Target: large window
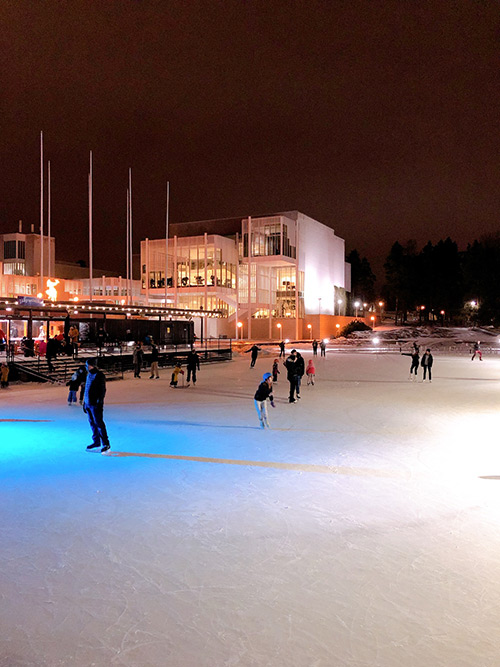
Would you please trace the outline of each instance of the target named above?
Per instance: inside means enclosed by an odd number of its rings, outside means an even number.
[[[16,250],[17,250],[16,246],[16,242],[15,240],[12,240],[8,241],[4,241],[4,259],[14,259],[17,257]]]

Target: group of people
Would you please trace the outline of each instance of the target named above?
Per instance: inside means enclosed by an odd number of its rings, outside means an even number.
[[[194,347],[192,347],[187,356],[186,364],[187,368],[187,386],[189,386],[192,378],[193,385],[196,385],[197,376],[197,372],[200,368],[200,363],[199,356]],[[137,342],[133,352],[133,365],[135,378],[141,378],[141,372],[144,368],[145,364],[145,353],[141,342]],[[159,351],[157,346],[152,337],[150,340],[151,350],[149,358],[150,364],[150,374],[149,379],[160,379],[159,370]],[[172,373],[170,386],[177,387],[179,375],[185,375],[180,362],[177,362]]]
[[[401,355],[411,357],[411,364],[409,374],[409,380],[417,379],[418,369],[420,365],[423,370],[423,381],[425,381],[428,374],[428,381],[432,382],[432,376],[433,356],[430,349],[428,347],[420,360],[420,349],[417,343],[414,341],[412,352],[402,352]]]
[[[315,367],[312,359],[309,360],[306,368],[304,359],[298,350],[292,349],[289,355],[283,363],[283,365],[286,369],[287,377],[289,384],[289,403],[296,403],[300,396],[301,383],[304,373],[307,377],[307,385],[314,385],[315,377]],[[275,408],[274,398],[272,392],[273,382],[278,382],[278,375],[280,375],[279,364],[279,358],[275,358],[273,363],[272,372],[265,372],[254,396],[254,402],[260,423],[261,428],[270,428],[267,409],[267,402],[269,401],[272,407]],[[256,355],[252,360],[251,367],[255,366]]]

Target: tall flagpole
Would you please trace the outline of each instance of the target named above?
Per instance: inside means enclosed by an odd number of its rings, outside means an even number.
[[[167,289],[168,267],[168,247],[169,225],[169,181],[167,181],[166,200],[166,224],[165,247],[165,281],[164,285],[165,293],[165,308],[167,308]]]
[[[129,190],[127,187],[126,217],[126,293],[127,299],[126,297],[127,305],[129,302],[129,242]]]
[[[43,299],[44,285],[44,276],[43,253],[43,245],[44,221],[43,217],[44,213],[44,201],[43,182],[44,178],[43,161],[44,160],[43,153],[43,130],[40,133],[40,269],[41,287],[42,297]]]
[[[129,253],[130,257],[129,261],[130,277],[130,300],[132,300],[133,271],[133,229],[132,206],[132,172],[130,167],[129,170],[129,225],[130,229],[129,234]]]
[[[89,284],[90,300],[92,303],[93,283],[93,242],[92,231],[93,221],[93,166],[92,151],[90,151],[89,162],[88,189],[88,203],[89,209],[88,213],[89,217]]]
[[[51,268],[51,164],[49,159],[48,164],[48,171],[47,175],[48,179],[48,221],[47,225],[48,247],[48,269],[47,271],[48,277],[52,277]]]

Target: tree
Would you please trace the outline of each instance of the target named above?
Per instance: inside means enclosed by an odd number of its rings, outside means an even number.
[[[375,285],[376,277],[373,273],[369,262],[366,257],[361,258],[358,251],[354,249],[347,256],[346,261],[350,263],[351,267],[351,293],[354,298],[358,298],[364,302],[373,302],[375,298]]]

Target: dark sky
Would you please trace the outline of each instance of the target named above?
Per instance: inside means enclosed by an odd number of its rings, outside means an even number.
[[[500,3],[484,1],[435,0],[418,2],[385,0],[306,1],[196,0],[168,1],[74,0],[70,2],[3,0],[0,6],[2,65],[0,69],[0,231],[15,231],[18,219],[39,226],[39,131],[44,130],[46,157],[51,160],[53,225],[59,259],[87,259],[87,178],[89,149],[94,151],[94,266],[124,270],[127,167],[133,168],[135,251],[140,239],[164,234],[165,180],[171,180],[171,222],[299,210],[333,227],[348,245],[366,255],[378,271],[393,242],[415,238],[419,245],[451,236],[463,249],[469,241],[500,229]]]

